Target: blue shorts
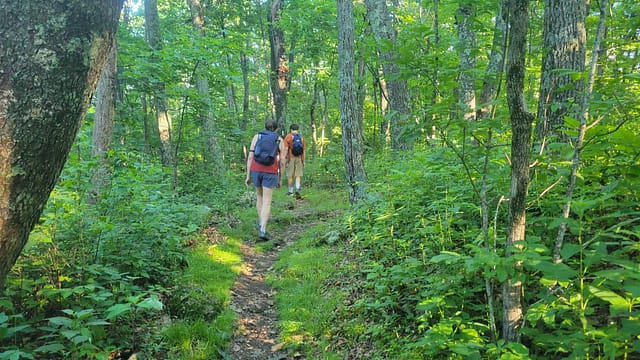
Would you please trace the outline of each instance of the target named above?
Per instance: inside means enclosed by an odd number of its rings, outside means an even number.
[[[252,182],[255,187],[276,188],[279,182],[279,178],[278,174],[268,173],[265,172],[251,171],[251,176]]]

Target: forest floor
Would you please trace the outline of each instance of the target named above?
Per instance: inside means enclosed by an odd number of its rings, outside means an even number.
[[[238,327],[226,354],[232,359],[239,360],[258,360],[305,359],[304,355],[296,351],[292,352],[284,349],[283,344],[279,342],[278,317],[275,301],[276,292],[266,281],[267,276],[274,271],[274,265],[278,259],[280,252],[293,243],[303,231],[314,224],[304,222],[285,227],[283,231],[271,230],[273,247],[264,249],[257,247],[261,243],[256,234],[256,242],[245,242],[241,247],[243,255],[243,266],[232,290],[231,309],[236,312],[238,320]],[[295,217],[305,211],[305,200],[296,200],[296,206],[290,210]]]

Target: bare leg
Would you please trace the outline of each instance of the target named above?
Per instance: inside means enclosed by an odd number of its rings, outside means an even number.
[[[272,188],[262,188],[261,195],[261,207],[259,211],[260,225],[262,231],[266,231],[267,225],[270,215],[273,190]]]
[[[263,194],[263,188],[261,187],[256,187],[256,191],[257,197],[256,206],[259,222],[260,227],[262,227],[263,222],[262,221],[262,214]]]

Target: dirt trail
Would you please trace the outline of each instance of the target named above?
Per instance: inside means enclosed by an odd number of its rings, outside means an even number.
[[[270,360],[293,359],[305,359],[300,353],[283,350],[278,338],[277,310],[275,304],[275,297],[276,293],[266,281],[267,274],[271,272],[280,252],[298,238],[298,234],[308,226],[300,224],[287,227],[286,233],[273,233],[274,238],[277,239],[277,246],[267,251],[258,254],[252,241],[242,244],[243,260],[244,266],[236,281],[232,290],[231,308],[237,313],[239,321],[238,328],[227,351],[230,359],[241,360]],[[302,203],[298,200],[296,208]]]

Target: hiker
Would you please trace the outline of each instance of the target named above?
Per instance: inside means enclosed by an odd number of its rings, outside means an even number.
[[[290,125],[290,133],[284,138],[286,156],[285,165],[285,169],[287,176],[288,191],[287,195],[294,195],[294,176],[295,178],[295,194],[296,198],[300,199],[301,178],[303,174],[305,152],[306,148],[304,139],[299,131],[299,126],[295,123]]]
[[[281,176],[283,168],[283,164],[280,160],[280,154],[284,154],[284,143],[279,135],[275,131],[277,127],[276,122],[272,120],[267,120],[265,124],[265,130],[261,131],[253,137],[250,147],[250,151],[247,160],[247,173],[245,182],[247,186],[253,184],[256,189],[257,198],[256,206],[259,219],[257,227],[259,234],[259,238],[263,240],[270,240],[271,236],[267,231],[267,224],[270,215],[272,198],[274,189],[281,187]]]

